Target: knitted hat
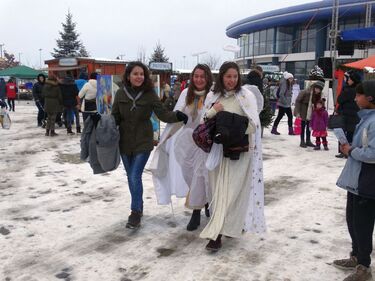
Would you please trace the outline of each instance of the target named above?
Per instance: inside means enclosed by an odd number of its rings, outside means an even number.
[[[320,78],[324,78],[324,73],[322,69],[317,65],[316,65],[310,70],[309,77],[312,77],[314,79]]]
[[[322,91],[325,85],[325,83],[321,81],[317,81],[313,83],[312,86],[312,87],[316,87],[321,89]]]

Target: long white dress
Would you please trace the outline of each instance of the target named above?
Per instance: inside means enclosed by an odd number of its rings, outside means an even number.
[[[171,196],[182,197],[187,197],[186,206],[193,209],[201,209],[211,198],[208,186],[208,172],[204,165],[208,154],[204,152],[194,143],[192,136],[193,131],[199,124],[203,110],[203,97],[197,97],[192,105],[186,107],[187,88],[181,93],[174,110],[179,110],[188,115],[189,119],[186,125],[180,127],[174,124],[168,124],[162,134],[160,143],[156,149],[151,163],[150,168],[153,174],[153,179],[157,200],[160,205],[171,204]],[[194,108],[198,109],[194,114]]]
[[[219,234],[226,235],[232,237],[239,237],[244,230],[259,233],[265,231],[265,224],[263,208],[264,202],[264,192],[262,170],[262,164],[259,121],[256,104],[248,104],[257,102],[252,93],[242,88],[241,93],[224,96],[218,98],[226,111],[249,117],[249,125],[248,130],[250,147],[249,152],[241,153],[239,160],[233,160],[223,157],[220,163],[213,171],[209,172],[209,183],[213,193],[212,206],[212,214],[209,222],[200,235],[200,237],[215,240]],[[253,98],[249,98],[250,94]]]

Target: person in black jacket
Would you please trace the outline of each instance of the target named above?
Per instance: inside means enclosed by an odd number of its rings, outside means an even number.
[[[252,70],[251,70],[247,76],[247,79],[246,84],[254,85],[258,87],[259,90],[262,94],[263,96],[263,71],[262,67],[258,66],[257,66]]]
[[[355,100],[356,91],[355,90],[357,85],[361,82],[361,78],[358,73],[353,71],[349,71],[345,73],[345,81],[346,83],[342,91],[337,100],[339,105],[337,111],[338,114],[344,117],[345,126],[343,129],[346,135],[348,142],[351,143],[352,141],[355,128],[359,121],[360,120],[357,114],[359,108],[356,103]],[[341,153],[335,156],[338,158],[342,158],[346,156]]]
[[[37,79],[37,81],[33,86],[32,92],[35,103],[38,109],[37,122],[37,126],[40,127],[45,123],[44,101],[44,97],[42,95],[42,90],[45,83],[46,78],[44,74],[40,73],[42,74],[38,74]]]
[[[75,113],[75,109],[77,105],[78,88],[75,83],[75,81],[69,72],[60,82],[59,85],[61,90],[63,101],[64,111],[66,118],[67,134],[72,135],[74,135],[74,132],[72,132],[72,125],[74,121]]]

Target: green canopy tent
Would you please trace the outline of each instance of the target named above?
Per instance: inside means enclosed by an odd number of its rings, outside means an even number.
[[[21,79],[36,79],[37,75],[41,73],[45,74],[47,77],[47,73],[25,66],[21,65],[22,66],[18,66],[10,68],[5,69],[0,71],[0,77],[2,76],[6,76],[13,77]]]

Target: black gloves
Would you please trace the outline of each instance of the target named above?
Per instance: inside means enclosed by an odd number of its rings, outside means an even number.
[[[185,125],[188,121],[188,116],[184,113],[182,112],[177,110],[176,112],[176,116],[179,121],[182,121]]]

